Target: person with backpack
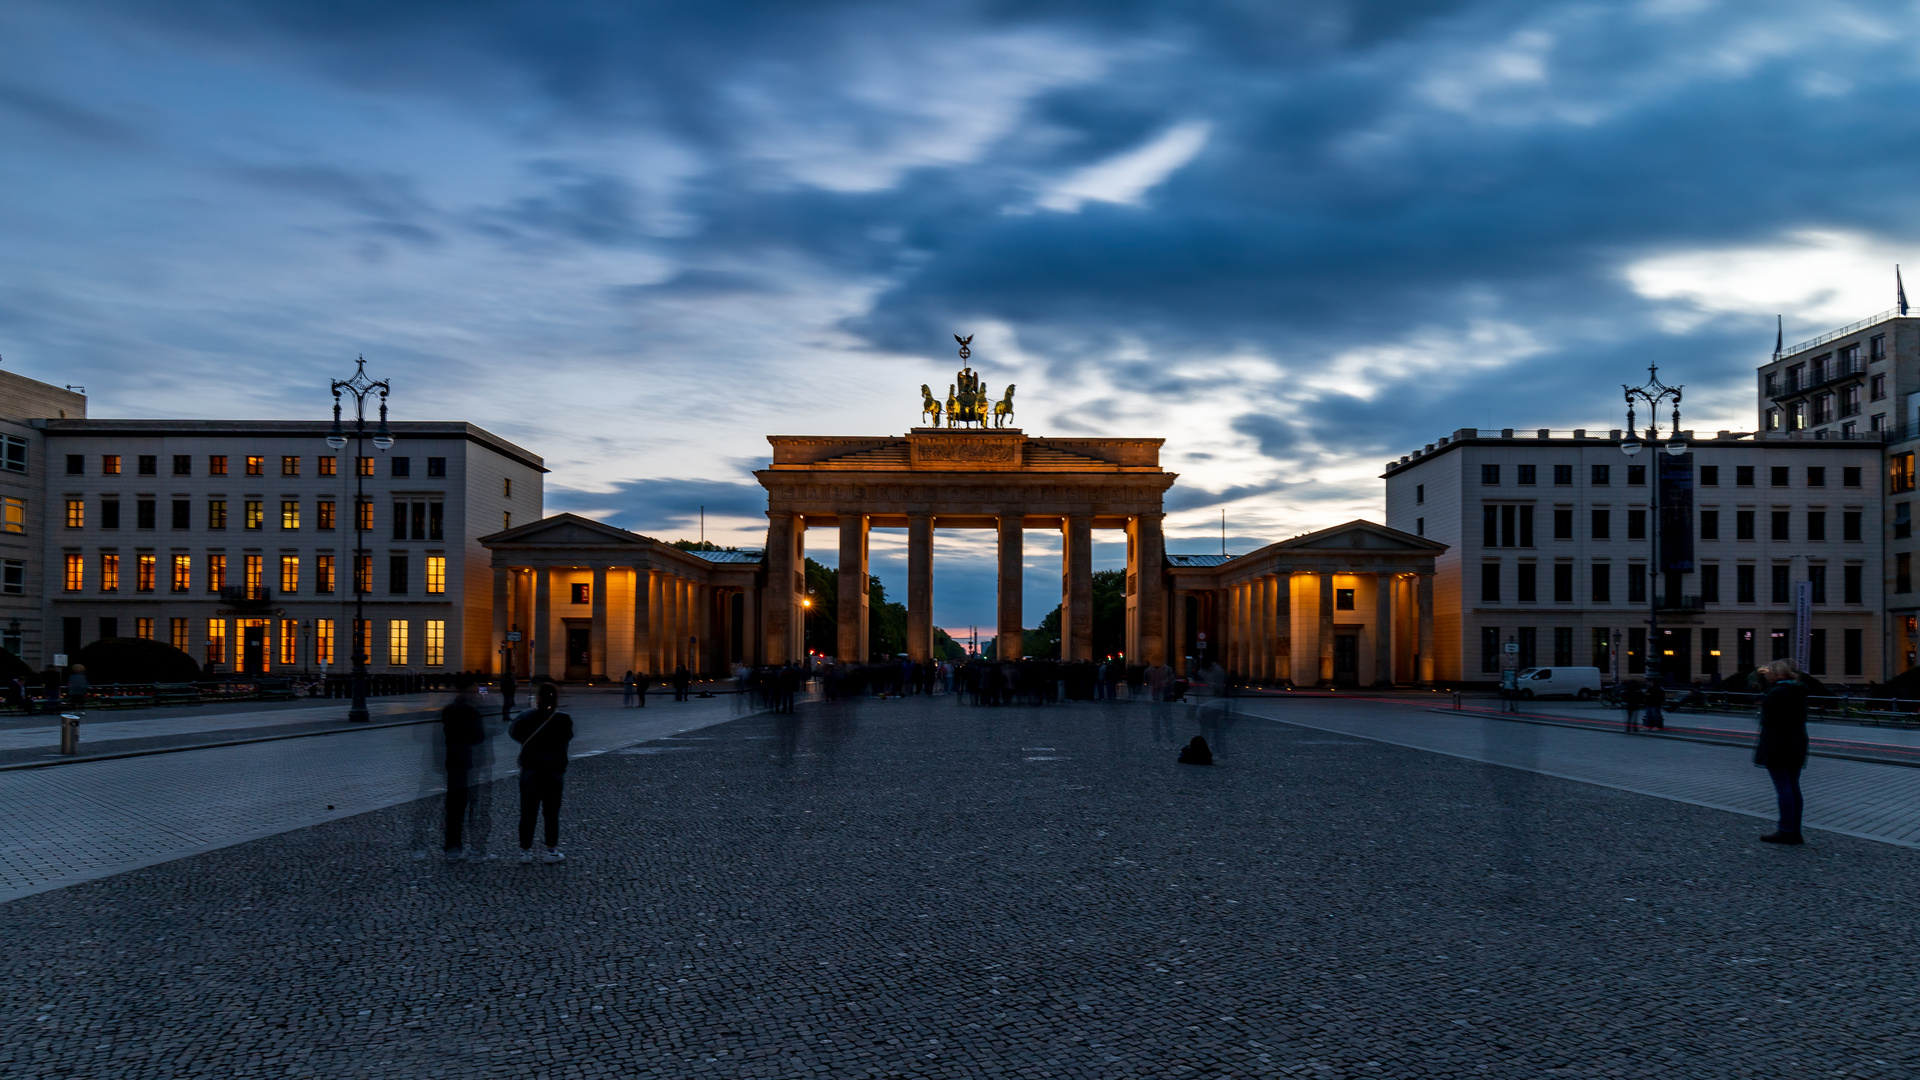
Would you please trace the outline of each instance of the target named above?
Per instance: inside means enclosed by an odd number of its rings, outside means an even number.
[[[521,770],[519,782],[521,804],[519,830],[522,863],[534,862],[533,839],[535,822],[544,809],[544,837],[546,850],[539,860],[546,863],[561,863],[566,857],[558,849],[560,803],[570,741],[574,733],[571,716],[558,710],[558,686],[550,681],[537,685],[535,707],[515,718],[508,735],[522,747],[518,758]]]
[[[1768,684],[1759,707],[1759,734],[1753,762],[1767,770],[1776,790],[1779,818],[1776,831],[1759,837],[1762,842],[1791,845],[1802,844],[1801,821],[1804,803],[1800,787],[1800,774],[1806,764],[1809,747],[1806,727],[1808,691],[1786,660],[1774,660],[1760,669]]]

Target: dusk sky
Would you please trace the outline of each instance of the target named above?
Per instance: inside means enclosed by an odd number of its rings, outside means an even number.
[[[1639,2],[685,4],[11,1],[0,17],[0,355],[9,371],[87,388],[96,417],[320,418],[357,353],[393,384],[395,419],[471,420],[546,456],[547,503],[667,539],[693,536],[704,503],[708,538],[756,547],[764,540],[764,492],[751,480],[771,434],[897,434],[918,423],[919,385],[952,382],[954,333],[974,335],[974,364],[995,394],[1015,382],[1018,424],[1031,434],[1165,437],[1171,551],[1217,551],[1224,507],[1233,551],[1357,517],[1381,518],[1381,463],[1458,427],[1620,427],[1620,383],[1643,381],[1649,361],[1687,388],[1686,427],[1752,429],[1754,367],[1771,353],[1777,312],[1790,343],[1892,307],[1894,263],[1917,264],[1920,14],[1912,4]],[[951,629],[992,622],[990,533],[941,533],[936,622]],[[1058,602],[1058,537],[1029,534],[1028,624]],[[904,535],[878,534],[875,567],[896,599],[904,594]],[[832,564],[832,533],[811,533],[809,552]]]

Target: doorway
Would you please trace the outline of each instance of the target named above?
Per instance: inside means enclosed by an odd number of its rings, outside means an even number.
[[[242,627],[242,636],[240,660],[242,673],[251,674],[258,674],[265,671],[266,627],[258,625],[247,625]]]
[[[1335,634],[1334,641],[1333,675],[1335,684],[1345,686],[1357,686],[1359,682],[1359,634]]]
[[[565,649],[566,665],[564,677],[566,681],[587,681],[591,676],[591,631],[588,627],[570,627],[566,629]]]

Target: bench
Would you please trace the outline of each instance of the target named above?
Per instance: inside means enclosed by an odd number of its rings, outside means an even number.
[[[289,680],[282,679],[278,680],[263,679],[256,682],[258,696],[260,700],[294,700],[297,696],[293,689]]]

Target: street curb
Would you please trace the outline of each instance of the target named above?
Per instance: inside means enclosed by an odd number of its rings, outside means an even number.
[[[1736,748],[1751,748],[1751,743],[1643,729],[1629,733],[1617,727],[1603,727],[1536,717],[1477,710],[1442,708],[1428,708],[1427,712],[1455,716],[1472,715],[1480,718],[1558,727],[1565,729],[1616,734],[1631,734],[1644,737]],[[1808,756],[1911,768],[1920,768],[1920,760],[1906,760],[1822,751],[1810,749]]]
[[[265,736],[243,739],[154,748],[84,756],[62,757],[46,761],[23,762],[0,765],[0,772],[23,770],[164,754],[301,738],[318,737],[358,731],[367,731],[438,722],[436,717],[417,720],[361,725],[344,728]]]

